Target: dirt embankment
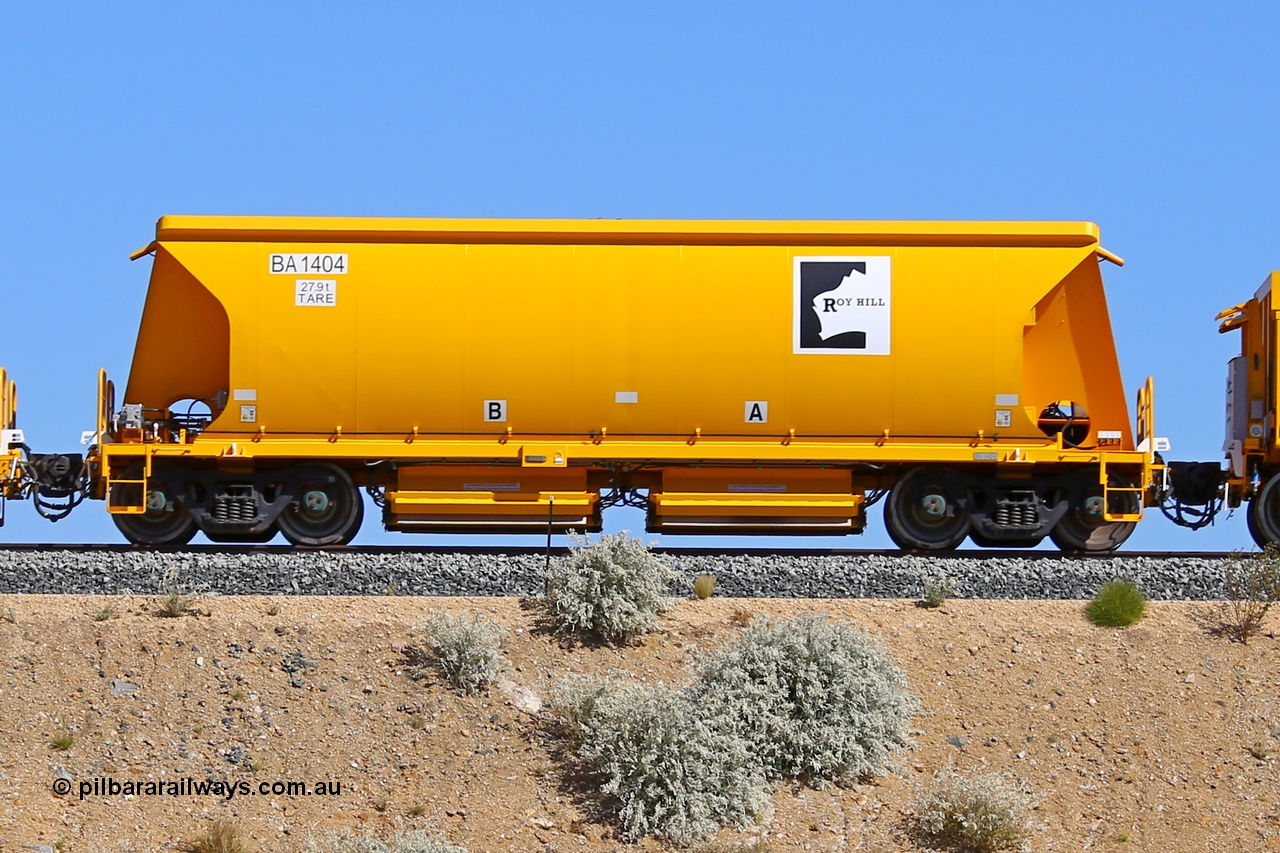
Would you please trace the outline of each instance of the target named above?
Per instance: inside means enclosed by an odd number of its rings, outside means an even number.
[[[506,625],[511,680],[540,694],[561,674],[625,670],[647,680],[683,681],[686,663],[730,637],[744,615],[825,611],[882,637],[923,702],[912,749],[901,754],[899,771],[869,784],[819,791],[782,787],[764,829],[771,851],[916,850],[903,832],[912,792],[938,769],[1008,772],[1039,796],[1035,851],[1279,850],[1280,660],[1277,639],[1264,635],[1243,646],[1216,634],[1211,604],[1153,603],[1140,626],[1118,632],[1086,623],[1076,602],[953,601],[933,612],[904,601],[724,600],[680,602],[663,620],[663,631],[626,650],[571,645],[536,630],[534,614],[512,599],[339,598],[213,598],[196,605],[207,614],[162,619],[152,598],[0,595],[0,852],[45,844],[61,851],[157,851],[202,834],[214,819],[230,819],[262,850],[295,850],[307,836],[329,830],[386,834],[409,828],[435,828],[475,853],[483,851],[605,851],[659,848],[652,842],[626,846],[599,813],[597,799],[565,776],[539,718],[516,707],[501,691],[461,698],[437,683],[407,678],[401,653],[432,608],[475,609]],[[273,783],[326,784],[324,794],[272,793]],[[231,799],[191,790],[210,779],[238,786]],[[60,775],[71,789],[64,797],[52,791]],[[112,781],[142,793],[109,793]],[[67,749],[53,746],[60,734],[73,738]],[[749,836],[725,831],[724,842]]]

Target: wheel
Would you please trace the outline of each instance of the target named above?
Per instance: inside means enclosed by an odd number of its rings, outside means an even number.
[[[905,475],[891,490],[886,500],[885,513],[886,528],[893,541],[905,550],[949,550],[955,548],[969,532],[968,516],[948,496],[947,489],[942,484],[947,478],[947,471],[934,468],[916,468]]]
[[[344,546],[350,544],[358,533],[363,521],[364,513],[364,506],[362,498],[358,490],[355,493],[356,518],[349,531],[337,544]]]
[[[297,470],[300,486],[297,490],[295,499],[279,516],[277,521],[280,531],[291,544],[306,546],[340,545],[349,543],[357,533],[363,518],[363,503],[349,475],[339,467],[328,464],[316,464]]]
[[[1253,501],[1246,509],[1245,513],[1247,528],[1252,538],[1259,548],[1265,548],[1266,538],[1260,529],[1257,521],[1255,517],[1255,507],[1256,501]]]
[[[1265,481],[1250,503],[1246,514],[1249,531],[1259,548],[1264,548],[1270,542],[1280,542],[1280,476],[1274,475]]]
[[[181,546],[190,542],[198,528],[190,513],[165,492],[162,486],[153,485],[147,492],[145,513],[139,514],[112,514],[111,518],[117,527],[132,544],[154,546]],[[135,503],[138,485],[113,486],[112,503]],[[140,472],[125,472],[123,479],[139,478]]]
[[[1080,504],[1070,507],[1050,532],[1050,538],[1059,549],[1065,552],[1081,552],[1098,553],[1116,550],[1127,540],[1136,527],[1136,522],[1106,522],[1102,520],[1103,496],[1101,486],[1095,486],[1084,493]],[[1137,510],[1137,496],[1134,492],[1115,494],[1111,499],[1113,511],[1133,512]],[[1123,485],[1117,481],[1112,485]]]

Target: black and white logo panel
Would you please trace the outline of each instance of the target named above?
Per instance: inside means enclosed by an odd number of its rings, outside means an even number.
[[[824,257],[795,257],[794,265],[793,343],[795,353],[890,355],[890,315],[891,289],[890,258],[886,256]]]

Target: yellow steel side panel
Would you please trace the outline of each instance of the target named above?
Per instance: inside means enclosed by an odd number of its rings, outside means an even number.
[[[892,329],[893,358],[883,360],[891,371],[886,383],[893,391],[893,413],[882,426],[894,435],[975,435],[980,430],[992,431],[994,393],[993,364],[998,359],[1018,358],[1016,352],[1003,347],[993,332],[1006,305],[1020,300],[1019,286],[998,276],[994,265],[998,251],[988,248],[948,248],[925,252],[903,252],[894,258],[894,325]]]
[[[897,362],[903,351],[900,342],[904,329],[898,300],[909,298],[910,265],[903,262],[904,249],[858,246],[828,246],[811,248],[788,248],[787,267],[793,273],[796,258],[816,259],[822,256],[847,257],[867,256],[888,258],[891,281],[891,325],[889,331],[890,355],[832,354],[793,354],[792,326],[798,309],[793,288],[777,301],[773,313],[788,328],[785,343],[776,352],[784,353],[786,393],[783,415],[772,432],[785,434],[793,427],[798,435],[832,436],[839,435],[876,436],[887,430],[900,432],[895,420],[895,407],[899,391],[895,387],[895,376],[904,367]],[[770,419],[774,423],[771,400]]]
[[[672,295],[682,293],[683,259],[688,250],[670,246],[613,246],[587,245],[574,247],[565,293],[565,317],[555,326],[573,342],[564,362],[570,370],[563,380],[570,395],[563,399],[570,431],[578,436],[606,430],[610,433],[675,434],[693,430],[683,422],[682,370],[676,370],[686,307]],[[618,402],[618,395],[635,394],[636,403]],[[686,370],[699,369],[685,360]]]
[[[258,424],[270,431],[329,434],[339,429],[357,432],[356,395],[358,370],[356,330],[362,292],[360,267],[352,263],[351,272],[340,275],[273,275],[262,272],[268,265],[268,252],[259,250],[257,278],[266,280],[258,290],[258,355],[261,367],[257,385]],[[336,304],[330,307],[300,307],[295,304],[297,280],[334,280],[336,284]],[[342,245],[283,245],[272,247],[272,251],[286,253],[344,253]]]
[[[791,254],[786,247],[758,246],[737,247],[693,246],[682,249],[680,276],[671,284],[654,283],[652,290],[665,293],[664,303],[674,315],[666,333],[676,339],[648,354],[651,364],[663,366],[662,374],[648,373],[644,393],[653,393],[652,386],[668,383],[679,390],[679,418],[672,418],[679,426],[664,431],[687,435],[694,433],[775,437],[800,424],[806,412],[789,406],[788,373],[791,345]],[[768,423],[748,425],[743,421],[746,401],[768,401]]]
[[[573,246],[541,246],[474,245],[467,248],[465,275],[461,281],[444,282],[444,299],[461,302],[464,336],[462,344],[463,370],[455,374],[436,376],[435,381],[460,386],[463,430],[471,433],[504,431],[508,427],[525,433],[562,434],[569,431],[572,410],[568,400],[577,393],[570,381],[572,366],[572,336],[587,332],[582,323],[572,321],[570,292],[573,263]],[[484,401],[506,401],[507,421],[486,423],[484,419]]]
[[[467,429],[467,402],[459,379],[466,370],[467,315],[481,312],[478,305],[485,297],[466,288],[467,247],[455,245],[407,245],[389,244],[368,252],[364,246],[350,246],[352,269],[358,281],[375,283],[361,288],[356,338],[359,379],[356,389],[356,421],[363,432],[406,435],[416,426],[423,432],[464,433]]]
[[[270,253],[348,253],[348,247],[310,244],[266,247],[248,243],[177,243],[163,246],[222,304],[229,326],[229,372],[222,389],[230,395],[227,409],[211,426],[212,431],[277,432],[329,435],[339,427],[351,433],[357,430],[355,410],[357,318],[359,301],[358,272],[331,276],[269,274]],[[294,304],[298,279],[332,278],[338,280],[336,305],[332,307],[299,307]],[[134,402],[134,376],[152,376],[161,371],[159,354],[149,350],[145,359],[136,356],[124,402]],[[174,331],[198,326],[201,316],[170,321]],[[243,406],[254,406],[254,420],[242,420]]]
[[[1018,301],[1020,295],[995,273],[996,250],[988,248],[947,248],[929,252],[901,253],[894,260],[894,325],[892,329],[893,358],[882,360],[887,371],[883,392],[892,402],[892,413],[881,418],[892,435],[935,435],[968,436],[993,426],[993,365],[998,358],[1017,358],[1016,352],[1002,347],[993,334],[1002,306]],[[856,402],[873,395],[857,389]]]

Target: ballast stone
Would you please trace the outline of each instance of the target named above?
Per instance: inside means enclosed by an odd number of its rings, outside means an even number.
[[[0,593],[109,595],[124,592],[155,595],[171,591],[231,595],[386,595],[391,584],[396,595],[431,596],[528,596],[542,593],[543,554],[506,555],[475,553],[267,553],[15,551],[0,553]],[[689,580],[701,573],[715,574],[720,597],[841,598],[917,598],[923,594],[923,577],[945,574],[956,582],[956,598],[1035,599],[1082,599],[1091,597],[1102,584],[1119,576],[1133,580],[1153,600],[1210,600],[1223,598],[1223,562],[1219,559],[1126,557],[1108,560],[1048,556],[1044,559],[850,555],[788,555],[784,552],[775,556],[706,554],[663,557],[682,578],[672,586],[671,595],[687,595]]]

